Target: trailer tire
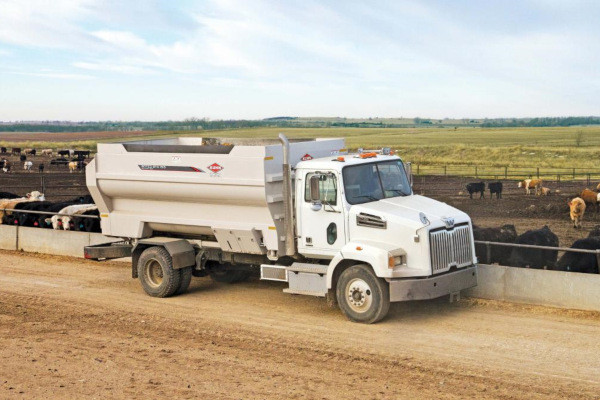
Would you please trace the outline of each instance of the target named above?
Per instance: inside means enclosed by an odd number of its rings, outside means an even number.
[[[181,279],[181,275],[180,271],[173,268],[172,259],[167,250],[159,246],[154,246],[144,250],[137,261],[138,276],[144,290],[150,296],[163,298],[174,295],[180,287]]]
[[[191,267],[187,267],[179,269],[180,273],[180,283],[179,287],[175,293],[175,295],[179,295],[185,293],[188,289],[191,282],[192,276],[192,267],[190,266]]]
[[[390,305],[389,284],[383,279],[376,276],[370,266],[363,264],[358,264],[347,269],[341,274],[337,283],[336,292],[337,301],[342,312],[350,321],[369,324],[377,322],[384,318],[388,313]]]

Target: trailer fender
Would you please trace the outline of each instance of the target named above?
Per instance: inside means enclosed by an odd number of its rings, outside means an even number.
[[[330,263],[327,272],[327,288],[332,290],[333,284],[333,278],[336,268],[345,263],[342,261],[347,260],[357,261],[355,263],[362,263],[370,265],[373,269],[376,275],[380,277],[379,268],[387,268],[388,263],[389,249],[382,248],[373,243],[373,244],[363,241],[359,242],[355,241],[350,241],[334,256]]]
[[[195,257],[195,250],[191,243],[184,239],[153,237],[154,238],[142,239],[139,240],[132,254],[132,274],[135,279],[137,276],[137,261],[142,252],[148,247],[157,246],[163,247],[169,254],[171,256],[174,270],[191,266],[195,266],[196,262]]]

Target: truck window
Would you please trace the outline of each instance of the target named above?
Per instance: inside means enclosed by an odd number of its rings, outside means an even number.
[[[331,205],[337,205],[337,189],[336,178],[333,174],[329,174],[325,175],[319,174],[324,178],[321,180],[319,185],[320,189],[320,199],[322,203],[327,203]],[[310,203],[310,178],[316,174],[314,173],[309,173],[306,175],[305,186],[305,201]]]
[[[394,197],[411,195],[412,191],[407,176],[401,161],[397,160],[355,165],[346,167],[342,171],[346,196],[347,201],[351,204],[359,204]]]

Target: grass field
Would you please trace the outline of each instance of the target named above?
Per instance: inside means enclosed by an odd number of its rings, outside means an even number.
[[[347,147],[352,149],[390,147],[397,150],[404,159],[423,166],[430,165],[507,166],[511,167],[574,168],[597,169],[600,158],[600,126],[577,126],[573,127],[531,128],[390,128],[266,128],[195,132],[153,132],[142,138],[152,138],[178,136],[192,136],[242,138],[254,137],[275,138],[280,131],[293,138],[338,137],[347,137]],[[51,147],[94,149],[97,142],[121,141],[124,137],[96,140],[92,139],[77,141],[77,133],[73,133],[73,140],[57,142],[52,141],[9,142],[0,140],[0,145],[8,147],[14,146],[44,148]]]

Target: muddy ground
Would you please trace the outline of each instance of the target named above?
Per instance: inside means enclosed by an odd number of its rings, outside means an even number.
[[[194,278],[189,294],[167,299],[146,297],[126,263],[92,261],[0,251],[0,399],[83,398],[144,399],[153,398],[268,399],[410,399],[421,398],[454,399],[472,398],[489,399],[600,399],[600,318],[598,314],[470,300],[450,304],[443,300],[394,304],[388,318],[373,326],[348,322],[337,309],[329,309],[322,299],[284,294],[280,283],[252,281],[231,285],[213,283],[209,278]]]

